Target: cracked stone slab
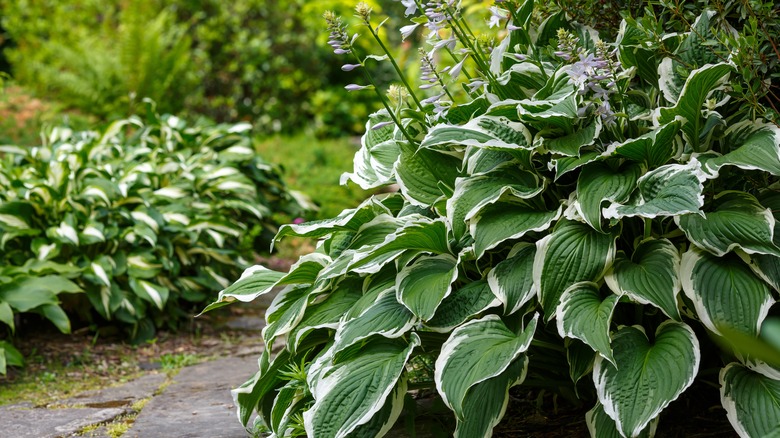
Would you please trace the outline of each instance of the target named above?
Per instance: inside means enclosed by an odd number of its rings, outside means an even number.
[[[257,372],[258,368],[256,356],[225,358],[183,368],[164,391],[147,403],[128,432],[122,437],[133,438],[162,437],[176,438],[199,437],[221,438],[248,437],[247,433],[238,421],[230,390],[242,384]]]
[[[75,405],[96,408],[108,408],[128,406],[137,401],[154,395],[155,391],[164,383],[167,378],[165,374],[160,373],[156,374],[147,374],[124,384],[124,385],[85,392],[65,400],[56,402],[57,405],[62,405],[71,406]]]
[[[0,410],[0,428],[3,436],[23,438],[54,438],[72,436],[86,426],[106,422],[126,413],[129,409],[123,408],[67,408],[59,409],[37,408],[14,406],[2,406]]]

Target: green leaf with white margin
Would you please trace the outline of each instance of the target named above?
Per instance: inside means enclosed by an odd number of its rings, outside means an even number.
[[[617,429],[615,421],[607,415],[602,404],[598,401],[594,407],[587,412],[585,418],[591,438],[622,438],[623,436]],[[651,438],[655,435],[659,420],[659,417],[655,417],[635,438]]]
[[[277,281],[276,286],[295,284],[313,284],[321,270],[331,262],[330,258],[323,254],[315,252],[301,256],[297,262],[291,266],[289,272],[283,277]]]
[[[370,342],[361,348],[355,355],[329,367],[311,389],[315,402],[310,409],[304,412],[304,425],[308,435],[324,438],[332,437],[337,438],[345,437],[362,424],[368,423],[384,406],[393,391],[402,374],[414,348],[420,344],[419,337],[413,333],[408,343],[380,338]]]
[[[732,64],[721,63],[706,65],[691,72],[684,85],[679,98],[673,107],[658,109],[658,120],[661,125],[674,121],[677,116],[683,117],[686,121],[682,128],[685,138],[695,152],[699,150],[700,134],[704,125],[704,120],[702,116],[702,110],[706,99],[714,89],[728,80],[729,74],[734,68]]]
[[[581,167],[589,163],[597,160],[601,158],[601,154],[594,150],[581,153],[579,157],[571,157],[563,156],[550,158],[551,166],[555,171],[555,176],[554,180],[557,181],[560,177]]]
[[[579,119],[577,98],[571,85],[567,85],[563,91],[564,93],[569,94],[564,98],[559,100],[547,109],[541,111],[538,102],[530,101],[519,101],[517,107],[518,113],[522,121],[540,130],[550,129],[558,131],[563,135],[568,135],[574,131],[574,124]]]
[[[604,162],[597,162],[586,165],[580,172],[577,183],[577,203],[580,213],[587,223],[598,231],[603,232],[601,221],[602,206],[606,201],[619,203],[626,202],[636,186],[637,181],[642,171],[641,167],[637,163],[628,162],[616,169]]]
[[[408,388],[407,380],[403,375],[393,391],[387,399],[382,408],[367,422],[356,427],[347,437],[351,438],[376,437],[385,436],[393,427],[403,411],[404,403]]]
[[[521,333],[515,333],[508,329],[501,319],[496,315],[488,315],[480,319],[470,321],[455,329],[443,345],[435,364],[434,378],[437,390],[446,404],[451,408],[458,418],[467,418],[464,403],[471,388],[478,384],[501,374],[527,350],[532,340],[538,320],[538,313],[534,317]]]
[[[362,296],[360,288],[354,287],[355,283],[352,279],[348,279],[336,285],[336,290],[331,292],[324,300],[308,308],[299,324],[291,331],[288,340],[288,350],[295,352],[302,339],[311,332],[318,329],[334,329],[338,328],[343,317]]]
[[[730,422],[741,438],[777,436],[780,429],[780,406],[777,402],[780,398],[780,381],[769,378],[763,375],[752,371],[738,363],[731,363],[721,370],[719,378],[720,382],[721,401]]]
[[[431,128],[421,143],[420,148],[433,148],[453,145],[461,147],[468,146],[502,149],[532,149],[532,137],[530,132],[524,124],[511,121],[504,117],[483,115],[472,119],[464,125],[457,125],[439,124]]]
[[[449,295],[452,289],[452,283],[456,280],[458,273],[458,261],[449,254],[444,254],[433,257],[422,256],[414,262],[400,271],[396,280],[396,299],[403,304],[416,316],[426,322],[431,319],[444,298]]]
[[[500,374],[475,384],[468,390],[462,403],[463,416],[456,419],[457,423],[454,438],[488,437],[492,435],[492,430],[501,420],[505,412],[509,398],[509,388],[522,383],[527,374],[528,358],[523,354]]]
[[[691,385],[698,371],[700,360],[699,343],[692,329],[684,323],[667,320],[658,327],[654,338],[655,342],[651,344],[643,329],[639,326],[623,327],[613,335],[612,348],[616,366],[597,356],[594,366],[593,377],[599,400],[608,416],[613,419],[620,434],[625,437],[635,437],[674,400]]]
[[[726,326],[744,333],[757,336],[763,321],[775,301],[767,284],[753,274],[749,267],[734,253],[718,257],[692,246],[682,257],[680,272],[683,290],[688,298],[693,302],[697,314],[703,325],[720,336],[719,326]]]
[[[702,215],[692,214],[675,217],[675,222],[685,233],[687,238],[698,246],[720,257],[738,247],[747,253],[770,254],[780,256],[780,249],[773,243],[775,220],[770,209],[764,207],[751,195],[745,192],[728,191],[717,194],[714,201],[715,209]]]
[[[658,216],[673,216],[688,213],[698,213],[704,203],[703,186],[706,177],[701,168],[701,164],[695,160],[691,160],[687,165],[673,164],[662,166],[651,171],[640,177],[637,184],[638,191],[627,204],[613,203],[602,211],[604,218],[609,219],[619,219],[625,217],[633,217],[654,218]]]
[[[641,304],[650,304],[658,308],[671,318],[682,321],[677,304],[677,296],[681,289],[681,282],[678,274],[681,260],[678,249],[669,241],[665,239],[650,239],[642,242],[635,250],[630,260],[622,251],[618,252],[612,267],[605,277],[606,283],[613,292],[620,295],[626,295],[632,300]]]
[[[294,285],[287,287],[278,293],[267,310],[265,314],[267,325],[262,331],[262,335],[266,345],[272,345],[274,340],[278,337],[288,333],[295,328],[302,319],[307,308],[313,292],[311,287]]]
[[[687,70],[719,61],[714,49],[710,43],[717,39],[710,28],[711,19],[717,12],[713,10],[708,10],[698,17],[691,27],[691,32],[687,33],[675,52],[675,56],[664,59],[658,67],[658,85],[666,100],[670,102],[677,102],[683,92],[684,86],[687,82],[676,69],[681,68]]]
[[[730,126],[725,133],[725,138],[720,141],[731,151],[721,155],[713,152],[697,156],[698,160],[702,162],[704,170],[714,178],[718,177],[719,170],[724,166],[733,166],[747,170],[756,170],[765,171],[776,176],[780,175],[780,129],[775,124],[747,120]]]
[[[390,210],[380,202],[372,197],[367,200],[357,207],[353,209],[347,209],[334,218],[307,222],[300,224],[286,224],[281,227],[274,240],[277,241],[284,237],[289,235],[301,237],[307,237],[318,238],[326,236],[336,231],[341,230],[357,231],[362,225],[369,222],[377,216],[381,214],[391,214]]]
[[[576,384],[580,379],[592,371],[596,352],[588,345],[578,340],[570,338],[565,338],[564,343],[566,350],[566,356],[569,367],[569,374],[570,378],[575,385],[575,392],[577,390]]]
[[[481,258],[486,251],[494,248],[506,240],[519,239],[529,232],[539,232],[547,229],[562,215],[562,206],[553,211],[540,210],[523,203],[502,203],[494,204],[482,210],[470,223],[470,234],[475,238],[474,249],[477,258]]]
[[[365,133],[361,138],[361,148],[355,155],[353,161],[353,173],[346,173],[340,178],[343,185],[348,178],[365,190],[377,187],[391,182],[393,165],[398,157],[400,150],[395,138],[394,132],[396,127],[385,109],[370,115],[366,123]],[[388,125],[376,125],[387,122],[392,122]]]
[[[597,232],[586,224],[564,220],[558,224],[552,233],[536,243],[537,249],[534,260],[533,274],[534,282],[539,293],[539,300],[545,312],[546,322],[552,318],[565,290],[575,283],[586,281],[598,281],[611,264],[614,257],[616,236]]]
[[[237,300],[244,302],[251,302],[256,298],[271,291],[276,284],[281,278],[285,277],[285,273],[274,271],[260,265],[256,265],[246,269],[242,274],[240,278],[230,286],[220,292],[216,301],[205,308],[201,314],[228,304]]]
[[[514,164],[499,167],[488,174],[456,179],[454,194],[447,202],[447,215],[451,225],[455,239],[460,239],[467,231],[467,221],[473,218],[482,208],[497,201],[506,194],[522,199],[527,199],[535,196],[544,190],[544,186],[534,173],[518,169]]]
[[[533,279],[533,264],[536,248],[534,244],[520,242],[513,247],[506,259],[498,263],[488,274],[487,280],[491,290],[504,306],[504,314],[509,315],[518,311],[529,301],[536,296],[537,292]]]
[[[332,352],[334,354],[372,336],[377,335],[389,338],[397,338],[403,336],[417,324],[417,318],[402,304],[397,301],[394,289],[389,289],[381,293],[377,301],[359,316],[342,323],[337,329]]]
[[[578,282],[567,288],[560,297],[560,303],[556,310],[557,329],[561,337],[568,337],[581,340],[592,348],[611,363],[615,363],[610,346],[610,330],[612,315],[616,306],[622,297],[613,293],[603,299],[598,285],[592,282]]]
[[[131,277],[129,281],[130,286],[137,296],[153,304],[161,310],[164,309],[165,304],[167,301],[169,294],[169,289],[144,280]]]
[[[455,290],[443,300],[440,306],[438,307],[434,316],[425,326],[431,330],[438,332],[449,332],[469,319],[477,315],[490,308],[495,307],[501,304],[497,297],[493,294],[486,280],[477,280]]]
[[[444,195],[438,185],[442,184],[448,187],[454,187],[455,179],[460,176],[458,170],[461,166],[461,159],[450,155],[423,148],[418,149],[407,144],[403,144],[401,155],[395,166],[396,179],[402,193],[411,204],[423,207],[428,207],[434,204]]]
[[[599,117],[596,120],[585,127],[576,131],[571,134],[561,137],[549,139],[545,139],[544,146],[549,152],[571,157],[580,157],[580,149],[593,144],[595,139],[598,138],[602,125]]]
[[[624,142],[610,145],[602,155],[605,156],[612,156],[616,154],[634,161],[641,162],[651,169],[664,165],[673,157],[682,151],[682,145],[679,141],[677,135],[681,128],[682,123],[678,119],[664,125],[638,137],[629,139]]]

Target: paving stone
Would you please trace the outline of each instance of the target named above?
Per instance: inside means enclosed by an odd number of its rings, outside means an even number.
[[[109,421],[127,412],[127,408],[66,408],[60,409],[19,407],[15,406],[0,407],[0,436],[19,438],[51,438],[71,436],[83,428],[90,425]]]
[[[163,393],[153,398],[140,413],[132,427],[123,437],[132,438],[149,438],[162,437],[175,438],[198,437],[223,438],[244,437],[249,436],[236,418],[236,410],[229,390],[243,383],[257,371],[257,358],[253,356],[238,358],[234,357],[216,360],[189,367],[183,368],[175,378],[173,383],[165,389]]]
[[[61,401],[56,402],[57,405],[64,405],[68,406],[77,405],[82,405],[86,407],[99,408],[107,408],[128,406],[139,400],[152,396],[159,387],[166,380],[167,376],[162,373],[156,373],[154,374],[147,374],[118,387],[111,387],[82,393],[74,397]]]

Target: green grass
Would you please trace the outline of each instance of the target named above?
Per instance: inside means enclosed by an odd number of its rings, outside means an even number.
[[[358,149],[356,142],[346,138],[340,139],[321,140],[311,136],[301,135],[292,137],[277,137],[260,140],[256,143],[256,149],[264,160],[281,165],[284,170],[284,179],[291,189],[300,191],[309,196],[321,209],[311,219],[321,219],[334,217],[345,209],[354,207],[370,196],[370,192],[364,191],[352,183],[347,186],[339,186],[339,179],[342,173],[352,171],[353,156]]]

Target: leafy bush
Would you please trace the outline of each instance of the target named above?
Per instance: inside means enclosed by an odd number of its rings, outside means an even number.
[[[3,145],[0,166],[0,241],[2,245],[2,266],[0,270],[0,320],[13,331],[15,312],[38,312],[64,332],[71,330],[67,312],[88,321],[108,320],[124,325],[135,339],[149,338],[157,327],[174,327],[201,304],[213,299],[212,292],[227,287],[229,279],[250,264],[256,251],[267,249],[274,231],[271,214],[301,215],[301,206],[285,187],[276,169],[258,157],[253,149],[249,125],[189,125],[174,116],[159,117],[150,111],[145,121],[135,117],[115,122],[101,132],[88,131],[76,132],[60,126],[45,134],[45,144],[29,149]]]
[[[400,192],[372,198],[332,219],[283,226],[276,238],[299,236],[321,238],[317,251],[304,256],[286,273],[252,266],[207,309],[254,298],[282,287],[267,313],[258,373],[234,391],[243,424],[257,411],[257,425],[279,436],[383,436],[410,399],[403,395],[412,387],[438,395],[454,413],[455,436],[488,437],[505,412],[509,388],[521,384],[554,388],[564,396],[583,399],[594,407],[585,417],[592,436],[652,436],[665,409],[699,378],[718,387],[728,419],[741,437],[776,434],[780,423],[780,370],[761,355],[730,352],[731,339],[761,340],[780,285],[780,243],[777,239],[780,163],[780,128],[743,110],[739,90],[730,85],[736,67],[716,55],[735,48],[717,39],[710,25],[718,13],[705,10],[686,32],[662,35],[659,46],[645,20],[626,20],[614,42],[601,41],[591,29],[567,21],[561,12],[545,19],[536,29],[529,25],[534,3],[507,0],[491,11],[494,25],[509,19],[503,38],[492,48],[485,37],[472,34],[464,13],[451,2],[433,2],[413,21],[432,30],[428,41],[457,63],[447,73],[453,77],[468,73],[466,87],[455,87],[432,61],[422,77],[441,94],[423,100],[412,92],[396,104],[379,94],[387,108],[370,116],[350,180],[367,189],[397,182]],[[331,43],[337,52],[352,57],[351,36],[338,16],[328,15]],[[359,3],[356,13],[373,34],[369,7]],[[720,369],[718,383],[705,373],[699,369]],[[370,82],[350,89],[377,89]],[[364,68],[366,59],[358,56],[355,68]]]

